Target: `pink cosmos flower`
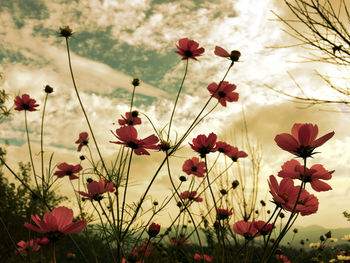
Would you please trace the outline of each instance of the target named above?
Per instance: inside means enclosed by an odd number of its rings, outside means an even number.
[[[277,175],[283,178],[299,179],[310,184],[313,189],[318,192],[323,191],[327,191],[332,189],[330,185],[320,180],[331,180],[333,171],[329,171],[324,168],[321,164],[317,164],[310,167],[312,168],[306,168],[306,173],[304,177],[304,166],[300,164],[297,160],[292,159],[292,160],[285,162],[282,166],[282,170]]]
[[[29,250],[33,252],[37,252],[41,247],[39,243],[40,242],[40,238],[38,238],[35,240],[23,241],[23,240],[17,243],[18,247],[19,246],[15,251],[16,255],[18,253],[23,254],[27,252]]]
[[[238,61],[239,58],[241,54],[239,51],[235,50],[231,51],[231,53],[228,53],[226,50],[219,46],[216,46],[215,49],[214,54],[218,56],[226,58],[234,62]]]
[[[152,249],[152,245],[151,244],[147,244],[147,241],[145,244],[144,242],[141,246],[137,247],[132,251],[130,256],[133,260],[132,262],[138,261],[136,262],[141,262],[136,260],[138,259],[142,257],[148,257],[150,254]],[[135,260],[133,259],[137,259]]]
[[[281,255],[276,255],[276,259],[280,260],[284,263],[291,263],[291,262],[285,255],[279,254]]]
[[[80,171],[83,169],[81,165],[79,164],[74,166],[74,165],[67,164],[66,162],[59,164],[57,167],[59,170],[54,173],[58,178],[62,178],[65,176],[69,176],[70,181],[71,180],[78,179],[79,177],[74,174],[81,172]]]
[[[204,259],[205,262],[212,262],[212,258],[208,255],[207,254],[203,254],[203,256],[199,255],[201,254],[195,253],[193,257],[194,260],[197,261],[202,261]]]
[[[148,233],[150,237],[154,237],[158,235],[160,231],[161,226],[160,225],[153,222],[149,227],[148,229]]]
[[[184,236],[180,236],[177,240],[175,237],[171,238],[173,237],[169,237],[169,242],[175,245],[176,246],[180,245],[184,245],[189,244],[189,243],[186,237]]]
[[[218,89],[218,85],[214,82],[208,85],[207,89],[209,90],[210,94],[212,94],[214,98],[218,99],[218,100],[222,106],[226,107],[226,101],[231,102],[238,101],[239,95],[238,93],[234,92],[232,92],[236,89],[236,85],[230,83],[226,81],[223,81]]]
[[[30,97],[28,94],[23,94],[21,97],[19,96],[16,97],[14,101],[16,108],[15,106],[15,110],[20,111],[24,110],[27,111],[37,111],[36,107],[40,106],[38,105],[40,104],[36,104],[36,100],[31,98]]]
[[[237,147],[232,146],[231,150],[226,154],[228,157],[232,159],[232,161],[237,162],[238,159],[240,158],[244,158],[248,156],[248,154],[247,153],[243,151],[239,151]]]
[[[123,118],[118,120],[119,125],[123,126],[128,125],[132,126],[141,124],[142,123],[141,118],[138,117],[138,111],[133,111],[132,111],[130,115],[130,112],[128,112],[125,113],[125,118],[124,116],[120,116]]]
[[[89,145],[88,144],[88,133],[86,132],[81,132],[79,135],[79,139],[74,143],[79,144],[78,147],[77,151],[80,152],[83,146]]]
[[[296,201],[299,191],[299,187],[295,186],[294,185],[293,181],[289,178],[283,178],[279,185],[276,179],[273,175],[269,176],[270,181],[268,181],[270,192],[276,204],[277,205],[285,209],[289,207],[293,207]]]
[[[275,137],[275,141],[279,147],[299,157],[305,158],[310,157],[314,154],[314,149],[322,145],[327,141],[334,136],[334,131],[327,134],[317,139],[316,138],[318,134],[318,126],[310,124],[301,124],[297,123],[292,126],[291,134],[284,133],[280,134]]]
[[[258,221],[254,221],[253,223],[254,227],[258,230],[260,234],[264,236],[270,233],[274,227],[274,224],[270,224],[264,225],[267,223],[264,221],[260,220]]]
[[[91,201],[92,200],[99,201],[103,199],[103,194],[109,191],[110,192],[114,192],[115,190],[113,182],[109,182],[103,178],[102,178],[98,181],[100,182],[94,181],[93,181],[87,184],[88,193],[82,192],[83,191],[78,191],[79,194],[85,197],[89,200]]]
[[[207,136],[202,134],[197,136],[197,137],[192,140],[192,145],[190,142],[189,144],[193,150],[199,153],[202,158],[204,158],[207,154],[211,152],[215,152],[217,149],[215,146],[217,138],[217,135],[213,133],[210,133],[208,137]]]
[[[232,216],[233,211],[232,207],[229,211],[229,209],[225,209],[219,208],[217,210],[217,219],[219,220],[223,220],[227,219],[231,214]]]
[[[178,50],[174,52],[182,56],[182,60],[185,60],[189,58],[196,60],[197,60],[196,56],[200,56],[204,53],[205,49],[201,47],[202,48],[197,48],[200,46],[199,45],[196,41],[190,40],[187,38],[183,38],[179,40],[179,45],[176,45],[176,46]]]
[[[113,135],[119,139],[121,141],[110,141],[111,143],[120,144],[124,145],[133,149],[136,155],[149,155],[149,152],[145,149],[154,149],[158,150],[160,148],[156,144],[159,140],[155,135],[151,135],[144,139],[139,140],[137,137],[138,136],[137,131],[133,126],[125,126],[116,130],[116,134],[111,131]]]
[[[215,143],[217,144],[216,145],[217,151],[226,155],[230,152],[232,151],[233,147],[225,142],[219,141]]]
[[[313,195],[308,193],[307,190],[303,189],[298,200],[295,210],[296,213],[300,213],[303,216],[309,215],[313,214],[317,212],[319,203],[317,197]],[[294,204],[288,204],[288,206],[285,210],[292,211]]]
[[[198,202],[202,202],[203,200],[202,198],[198,197],[196,197],[197,193],[197,191],[191,191],[193,192],[185,191],[180,194],[180,198],[184,200],[188,200],[193,201],[191,200]]]
[[[199,161],[199,158],[195,157],[191,158],[193,159],[189,159],[185,161],[182,168],[185,173],[189,175],[194,175],[198,177],[204,177],[204,173],[206,172],[205,163]]]
[[[41,233],[49,233],[72,234],[78,232],[85,228],[86,224],[86,220],[79,220],[73,223],[73,210],[66,207],[58,207],[49,212],[45,213],[42,221],[38,215],[31,215],[32,219],[37,226],[25,222],[24,226],[29,229]]]
[[[254,235],[255,237],[260,236],[260,233],[256,234],[258,231],[258,229],[256,229],[253,223],[254,222],[241,220],[233,224],[233,231],[237,234],[241,235],[245,237],[245,239],[252,239]]]

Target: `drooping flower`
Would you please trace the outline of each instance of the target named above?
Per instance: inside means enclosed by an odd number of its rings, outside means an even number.
[[[193,201],[191,200],[198,202],[202,202],[203,200],[202,198],[198,197],[196,197],[197,193],[197,191],[191,191],[193,192],[185,191],[180,194],[180,198],[184,200],[188,200]]]
[[[334,136],[334,131],[327,134],[317,139],[316,138],[318,134],[318,126],[310,124],[301,124],[297,123],[292,126],[291,134],[284,133],[280,134],[275,137],[275,141],[279,147],[299,157],[304,158],[311,157],[314,153],[314,149],[322,145],[327,141]]]
[[[242,221],[237,221],[233,226],[233,231],[237,234],[242,235],[245,239],[249,240],[253,238],[255,235],[255,237],[260,236],[260,233],[256,233],[258,232],[258,229],[256,229],[253,223],[254,222],[241,220]]]
[[[264,236],[270,233],[274,227],[274,224],[266,224],[266,222],[261,220],[257,221],[254,221],[253,223],[254,227],[258,230],[260,234]]]
[[[79,177],[75,175],[80,172],[83,168],[80,164],[76,165],[70,165],[65,162],[60,164],[57,167],[59,170],[54,173],[58,178],[62,178],[65,176],[69,176],[70,181],[71,180],[78,179]]]
[[[128,125],[132,126],[141,124],[142,122],[141,118],[138,117],[138,111],[133,111],[132,111],[130,115],[130,112],[128,112],[125,113],[125,118],[124,116],[120,116],[123,118],[118,120],[119,125],[123,126]]]
[[[214,54],[218,56],[226,58],[234,62],[238,61],[239,58],[241,54],[239,51],[235,50],[231,51],[231,53],[228,53],[226,50],[219,46],[216,46],[215,49]]]
[[[237,162],[238,159],[240,158],[244,158],[248,156],[248,154],[247,153],[243,151],[239,151],[237,147],[232,146],[231,151],[226,154],[230,159],[231,157],[232,161]]]
[[[217,138],[217,135],[213,133],[210,133],[208,137],[207,136],[202,134],[197,136],[197,137],[192,140],[192,145],[190,142],[189,144],[193,150],[199,153],[202,158],[204,158],[207,154],[211,152],[215,152],[217,150],[215,146]]]
[[[145,149],[159,149],[159,146],[155,145],[157,144],[159,140],[155,135],[151,135],[144,139],[139,140],[137,137],[138,136],[137,131],[133,126],[125,126],[116,130],[116,134],[111,131],[113,135],[119,139],[121,141],[110,141],[111,143],[120,144],[124,145],[133,149],[136,155],[149,155],[149,152]]]
[[[215,82],[214,82],[208,85],[207,89],[209,90],[210,94],[212,94],[214,98],[218,99],[219,103],[223,106],[225,107],[226,106],[226,102],[231,102],[238,101],[239,95],[239,94],[233,91],[236,89],[236,85],[230,83],[226,81],[221,82],[220,88]]]
[[[179,40],[179,44],[177,45],[176,46],[178,50],[174,52],[182,56],[182,60],[185,60],[189,58],[196,60],[198,59],[196,57],[200,56],[204,53],[205,49],[201,47],[202,48],[197,48],[200,46],[199,45],[196,41],[190,40],[187,38],[183,38]]]
[[[204,173],[206,172],[205,163],[199,161],[199,158],[195,157],[192,158],[185,161],[182,168],[185,173],[189,175],[194,175],[198,177],[204,177]]]
[[[225,209],[219,208],[217,210],[217,219],[219,220],[223,220],[227,219],[231,214],[232,216],[233,211],[232,207],[229,211],[229,209]]]
[[[307,192],[307,190],[303,189],[302,190],[296,206],[295,211],[296,213],[300,213],[303,216],[310,215],[316,213],[318,209],[319,202],[316,196],[313,195]],[[292,206],[291,202],[286,208],[286,210],[291,211],[293,210],[294,205]]]
[[[66,207],[57,207],[50,212],[44,213],[43,220],[37,215],[31,215],[32,220],[37,226],[25,222],[24,226],[29,229],[40,233],[63,234],[72,234],[80,231],[85,228],[86,224],[86,220],[79,220],[73,223],[73,210]]]
[[[283,178],[279,185],[276,179],[272,174],[269,178],[268,185],[269,183],[270,192],[276,204],[277,205],[285,209],[289,207],[293,207],[296,201],[299,191],[299,187],[295,186],[294,185],[293,180],[289,178]]]
[[[79,144],[78,147],[77,151],[80,152],[83,146],[84,146],[88,145],[89,138],[88,137],[88,133],[86,132],[82,132],[79,134],[79,138],[75,143],[75,144]]]
[[[148,233],[150,237],[154,237],[158,235],[160,231],[161,226],[160,225],[153,222],[149,227],[148,229]]]
[[[15,105],[16,106],[14,110],[21,111],[25,110],[26,111],[37,111],[36,107],[40,106],[38,105],[40,104],[36,104],[36,100],[31,98],[30,97],[28,94],[23,94],[21,97],[19,96],[16,97],[14,101]]]
[[[87,199],[91,201],[92,200],[99,201],[103,199],[103,194],[109,191],[110,192],[114,192],[115,190],[113,182],[110,182],[106,180],[103,178],[102,178],[98,181],[100,182],[94,181],[93,181],[87,184],[88,193],[82,192],[83,191],[78,191],[79,194],[86,197]]]
[[[321,164],[317,164],[305,169],[305,176],[304,173],[304,167],[297,160],[293,159],[286,162],[282,165],[282,170],[278,174],[279,177],[285,178],[298,179],[304,182],[309,183],[314,190],[318,192],[323,191],[327,191],[332,189],[330,185],[320,180],[331,180],[333,171],[329,171],[324,168]]]
[[[207,254],[203,254],[203,256],[197,253],[195,253],[193,257],[194,260],[197,261],[202,261],[204,259],[205,262],[212,262],[212,258],[208,255]]]
[[[230,152],[231,152],[233,147],[225,142],[219,141],[215,143],[217,144],[216,145],[217,151],[226,155]]]

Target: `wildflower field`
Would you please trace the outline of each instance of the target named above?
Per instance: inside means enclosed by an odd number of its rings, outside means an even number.
[[[0,249],[0,262],[29,262],[36,263],[85,262],[148,263],[152,262],[179,263],[211,262],[216,263],[243,262],[350,262],[350,233],[344,232],[337,236],[331,231],[324,231],[315,239],[299,238],[298,222],[319,212],[321,195],[333,191],[332,182],[337,170],[336,166],[322,161],[323,149],[334,140],[337,133],[331,126],[323,127],[316,122],[296,122],[282,132],[276,128],[273,144],[286,158],[274,168],[275,174],[265,175],[266,180],[261,179],[264,152],[261,145],[250,138],[245,112],[242,105],[240,131],[226,136],[216,133],[216,124],[210,116],[240,102],[240,87],[228,78],[229,74],[242,64],[243,50],[232,50],[221,47],[219,39],[213,49],[202,46],[199,41],[184,37],[173,43],[173,51],[183,72],[171,104],[165,106],[166,123],[161,122],[142,110],[136,99],[143,86],[143,80],[135,77],[128,82],[131,89],[127,111],[114,113],[117,119],[104,121],[113,122],[113,128],[108,131],[109,139],[104,141],[96,135],[96,128],[91,120],[92,106],[84,101],[85,95],[81,91],[70,46],[77,32],[69,26],[61,26],[56,33],[65,50],[66,77],[71,79],[72,100],[79,104],[79,119],[72,121],[79,129],[78,133],[70,132],[77,129],[69,126],[56,130],[57,138],[69,135],[75,158],[68,154],[58,161],[46,137],[45,125],[55,125],[56,119],[47,116],[51,102],[55,103],[57,87],[44,83],[41,88],[41,97],[35,97],[28,91],[16,95],[6,88],[0,91],[1,123],[9,118],[21,120],[26,159],[7,152],[9,146],[4,144],[0,148],[0,225],[1,242]],[[186,99],[184,92],[193,65],[200,65],[203,54],[209,54],[215,62],[225,66],[220,78],[206,84],[200,92],[206,95],[190,107],[185,116],[178,109]],[[344,212],[334,216],[350,220],[350,215],[345,211],[348,207],[348,200],[344,199]],[[167,193],[164,197],[157,194],[158,188]],[[113,147],[112,157],[106,153],[108,147]],[[186,128],[176,130],[178,122]],[[341,52],[341,47],[332,53]],[[169,187],[164,189],[164,180]],[[40,149],[33,147],[35,143]]]

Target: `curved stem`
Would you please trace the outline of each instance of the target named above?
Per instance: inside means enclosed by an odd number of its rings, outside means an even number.
[[[169,125],[167,137],[167,141],[169,141],[169,140],[171,129],[172,122],[176,107],[178,102],[179,96],[181,92],[183,87],[184,81],[186,77],[188,69],[188,58],[186,61],[185,72],[179,89],[177,95],[177,97],[176,97],[173,109],[170,120]]]
[[[76,85],[74,76],[72,68],[71,61],[69,45],[68,38],[66,38],[66,44],[68,56],[69,67],[72,80],[73,84],[80,106],[82,110],[87,123],[93,139],[96,149],[101,160],[103,166],[105,170],[108,177],[109,177],[109,173],[107,168],[103,159],[96,140],[94,133],[91,126],[87,115],[82,103],[78,90]]]

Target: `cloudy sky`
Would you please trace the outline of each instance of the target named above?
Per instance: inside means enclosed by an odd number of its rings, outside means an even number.
[[[189,140],[199,134],[217,133],[220,140],[228,139],[233,130],[239,135],[242,130],[242,109],[245,110],[250,139],[262,146],[262,169],[259,179],[259,191],[262,199],[267,195],[267,179],[270,174],[277,174],[282,164],[292,157],[274,144],[275,135],[284,132],[289,132],[293,124],[307,122],[319,125],[320,135],[335,130],[335,136],[320,149],[320,153],[310,162],[323,164],[328,170],[336,170],[331,181],[332,191],[321,193],[314,193],[320,200],[319,212],[315,215],[299,218],[296,225],[309,225],[316,224],[328,227],[340,227],[347,223],[340,213],[350,207],[343,204],[350,198],[349,173],[349,152],[344,149],[350,141],[349,134],[348,113],[335,113],[331,111],[344,109],[339,106],[332,107],[316,106],[305,109],[268,89],[266,85],[296,95],[302,94],[288,74],[292,75],[308,95],[320,98],[338,98],[315,73],[315,69],[322,73],[337,75],[339,71],[331,65],[311,63],[297,63],[310,52],[301,48],[273,48],[278,46],[291,45],[297,43],[282,31],[283,26],[270,11],[286,17],[290,16],[281,1],[259,0],[164,1],[160,0],[82,0],[0,0],[0,28],[2,39],[0,52],[2,77],[0,86],[11,96],[10,107],[16,95],[28,93],[42,105],[44,97],[43,87],[48,84],[55,88],[49,98],[45,120],[45,148],[48,153],[55,152],[54,162],[78,163],[75,141],[81,131],[87,130],[87,126],[75,95],[70,76],[64,39],[56,36],[59,27],[69,25],[75,33],[70,40],[73,68],[80,93],[104,157],[111,161],[117,152],[117,146],[108,142],[114,138],[110,131],[115,129],[118,118],[128,110],[132,89],[131,80],[138,77],[143,84],[136,89],[135,108],[150,117],[158,130],[162,129],[168,122],[173,103],[184,72],[185,63],[178,54],[174,53],[177,40],[185,37],[197,41],[206,51],[198,61],[191,60],[173,125],[173,135],[182,134],[209,97],[206,87],[212,82],[220,81],[229,65],[228,61],[213,54],[216,44],[228,50],[239,50],[243,55],[227,76],[228,81],[236,84],[240,97],[238,102],[218,107],[193,133]],[[19,161],[29,161],[24,130],[24,115],[15,111],[12,119],[0,124],[0,143],[8,143],[8,160],[13,167]],[[137,198],[154,172],[162,157],[161,152],[136,158],[132,170],[133,193],[130,198]],[[29,123],[34,152],[39,153],[41,111],[29,113]],[[171,187],[164,172],[154,186],[152,196],[160,199],[169,194]],[[193,154],[186,148],[179,158],[174,158],[174,174],[181,175],[181,163]],[[153,132],[146,119],[140,133],[142,139]]]

